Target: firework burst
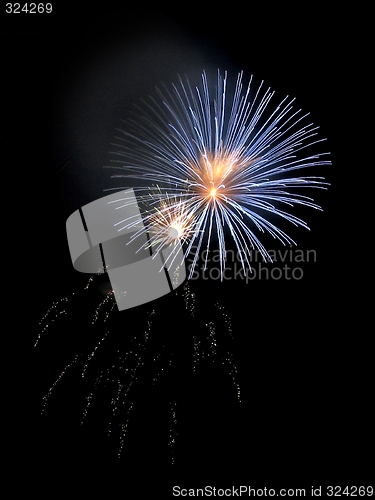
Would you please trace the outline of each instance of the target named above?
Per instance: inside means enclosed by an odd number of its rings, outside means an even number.
[[[204,241],[208,249],[215,234],[218,242],[221,272],[225,269],[226,251],[226,233],[232,237],[240,256],[243,268],[250,267],[248,256],[252,249],[259,250],[265,260],[272,260],[255,232],[268,233],[283,244],[297,244],[274,221],[275,217],[308,229],[307,223],[289,212],[297,204],[321,210],[312,198],[296,192],[299,188],[327,188],[323,177],[311,176],[295,176],[295,172],[311,167],[330,165],[329,161],[322,159],[330,153],[316,153],[316,145],[326,139],[318,139],[318,128],[307,120],[308,115],[294,108],[294,100],[287,97],[273,107],[274,92],[263,87],[263,83],[253,92],[252,80],[244,87],[242,72],[238,75],[233,91],[228,90],[227,74],[218,72],[215,92],[210,89],[206,73],[202,74],[201,86],[193,88],[187,80],[162,91],[157,89],[157,96],[138,108],[136,119],[130,119],[115,153],[123,173],[113,176],[142,180],[142,185],[134,189],[142,199],[150,195],[153,214],[147,214],[144,230],[153,234],[153,242],[159,250],[170,237],[179,238],[186,242],[185,257],[193,251],[193,261],[189,271],[191,277]],[[129,222],[123,219],[119,224],[119,230],[128,227]],[[133,237],[137,237],[143,231],[138,231]]]
[[[146,231],[148,236],[146,242],[140,247],[138,251],[150,248],[154,257],[158,254],[161,249],[166,250],[167,257],[161,269],[166,265],[169,270],[179,252],[180,247],[179,243],[187,243],[195,234],[195,227],[196,221],[186,202],[186,194],[171,194],[168,192],[163,192],[158,185],[157,187],[149,189],[146,196],[141,195],[138,201],[143,213],[136,217],[129,217],[121,220],[114,225],[120,226],[120,230],[126,228],[135,228],[136,230],[132,235],[131,242]],[[116,208],[119,210],[125,206],[121,205]],[[120,199],[116,201],[124,201]]]

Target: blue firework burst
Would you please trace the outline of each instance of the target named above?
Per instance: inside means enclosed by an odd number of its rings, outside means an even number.
[[[252,249],[257,249],[265,259],[272,260],[258,237],[259,233],[267,232],[283,244],[297,244],[274,221],[278,218],[308,229],[306,222],[290,212],[298,204],[321,210],[311,197],[300,193],[301,188],[327,188],[323,177],[299,175],[307,168],[331,164],[325,159],[329,152],[316,153],[316,145],[326,140],[318,137],[318,127],[308,121],[308,115],[295,108],[294,99],[286,98],[274,105],[274,93],[262,83],[253,91],[252,76],[247,85],[243,85],[243,73],[238,74],[233,90],[229,92],[227,74],[218,72],[214,91],[210,88],[206,73],[202,73],[200,86],[192,87],[187,79],[157,92],[156,96],[138,107],[135,118],[129,119],[119,143],[115,161],[123,172],[112,177],[126,177],[143,181],[135,189],[141,198],[148,201],[148,209],[144,218],[145,228],[134,233],[134,239],[143,231],[150,231],[160,249],[174,237],[185,241],[185,257],[193,251],[193,261],[189,271],[192,276],[203,244],[208,248],[212,243],[212,236],[216,233],[222,274],[225,267],[226,238],[231,237],[236,245],[244,269],[251,266],[248,257]],[[118,223],[119,231],[135,222],[124,219]]]

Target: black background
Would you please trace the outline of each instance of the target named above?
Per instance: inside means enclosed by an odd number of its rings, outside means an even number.
[[[191,377],[189,330],[185,312],[163,300],[157,330],[182,362],[172,381],[165,378],[156,392],[140,391],[121,458],[129,465],[152,470],[169,466],[170,454],[164,438],[169,427],[165,421],[170,394],[178,403],[178,435],[175,470],[222,472],[221,480],[227,482],[236,476],[244,483],[264,480],[265,486],[280,477],[289,478],[291,488],[303,477],[340,484],[352,475],[366,483],[369,479],[366,456],[369,439],[369,393],[368,332],[352,304],[353,289],[343,267],[344,253],[349,251],[342,234],[342,209],[339,204],[340,180],[350,167],[338,132],[341,118],[337,110],[342,98],[337,92],[347,47],[343,30],[338,30],[336,18],[326,10],[302,4],[298,8],[224,4],[210,8],[193,5],[116,8],[107,3],[97,7],[57,7],[54,2],[52,15],[3,15],[3,105],[5,109],[4,170],[6,174],[4,214],[12,215],[6,246],[10,260],[17,259],[16,274],[5,256],[5,273],[11,272],[4,286],[11,299],[5,315],[10,317],[7,328],[16,340],[8,379],[13,401],[10,413],[17,429],[14,447],[18,454],[57,460],[62,458],[105,461],[117,460],[117,444],[108,443],[102,431],[106,412],[100,410],[84,431],[78,424],[83,397],[73,377],[54,393],[50,411],[40,419],[41,399],[69,359],[84,346],[88,334],[82,320],[91,302],[74,305],[71,322],[60,327],[37,349],[31,348],[40,330],[38,323],[51,302],[82,288],[87,280],[72,269],[65,233],[65,220],[74,210],[103,195],[103,190],[116,185],[107,169],[115,130],[133,101],[152,92],[155,85],[175,81],[175,75],[219,68],[235,75],[242,69],[247,78],[252,74],[276,91],[281,100],[286,94],[297,98],[298,105],[319,125],[333,164],[323,172],[331,187],[316,197],[325,212],[302,211],[312,230],[293,233],[301,249],[316,249],[318,262],[305,265],[302,281],[194,283],[203,322],[217,299],[227,307],[233,322],[235,339],[232,346],[242,390],[242,404],[235,400],[230,378],[221,367],[207,363],[199,376]],[[115,346],[121,346],[123,316],[136,323],[144,313],[144,309],[116,314],[112,324]],[[25,361],[19,362],[20,352],[25,352]]]

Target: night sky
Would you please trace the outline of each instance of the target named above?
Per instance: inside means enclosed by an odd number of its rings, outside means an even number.
[[[79,368],[57,387],[41,418],[42,398],[67,363],[110,328],[109,343],[95,363],[98,370],[110,363],[115,351],[128,348],[123,336],[142,329],[151,304],[112,315],[105,326],[86,327],[109,285],[105,278],[98,278],[87,295],[81,293],[89,277],[77,273],[72,267],[65,232],[66,218],[79,207],[105,195],[104,189],[124,186],[126,181],[111,180],[110,159],[115,134],[134,101],[152,94],[157,84],[176,82],[178,73],[197,79],[202,71],[226,70],[234,78],[242,70],[273,89],[280,100],[287,95],[297,98],[297,103],[321,129],[320,136],[329,139],[322,147],[331,152],[332,166],[317,170],[332,186],[314,197],[324,210],[296,209],[295,214],[308,222],[311,232],[301,229],[289,231],[302,251],[315,250],[316,261],[299,263],[303,273],[301,280],[227,280],[200,280],[190,284],[196,296],[197,314],[194,321],[185,310],[182,298],[167,296],[153,304],[158,311],[152,330],[152,352],[172,352],[177,366],[152,389],[145,374],[134,391],[134,408],[121,456],[124,463],[149,470],[170,466],[171,454],[167,443],[170,426],[169,401],[176,401],[177,431],[174,467],[193,470],[222,471],[221,479],[229,482],[241,466],[246,470],[241,482],[248,483],[268,477],[269,483],[284,475],[293,487],[302,476],[323,483],[335,473],[339,485],[353,472],[365,483],[370,480],[364,455],[369,437],[369,395],[368,334],[353,312],[342,265],[344,242],[338,237],[342,208],[338,206],[340,178],[349,167],[343,158],[337,128],[337,89],[343,49],[337,34],[333,36],[334,19],[325,11],[301,6],[298,12],[226,5],[201,11],[191,5],[146,9],[92,8],[91,12],[58,10],[53,3],[53,13],[31,20],[25,15],[4,16],[3,33],[6,119],[4,168],[11,177],[4,185],[7,202],[6,211],[15,215],[10,231],[18,262],[17,273],[5,284],[11,295],[11,323],[17,339],[11,380],[17,380],[15,417],[18,438],[13,448],[31,458],[36,448],[46,458],[117,460],[118,441],[105,438],[109,403],[103,391],[86,427],[79,425],[88,385],[81,388]],[[216,302],[224,305],[232,321],[234,339],[229,341],[224,331],[219,349],[232,351],[241,388],[241,404],[236,398],[236,391],[226,366],[206,359],[197,373],[192,373],[192,330],[203,337],[209,321],[219,322]],[[69,313],[43,334],[37,349],[32,347],[40,331],[38,324],[52,302],[78,292],[69,304]],[[264,246],[282,251],[284,247],[266,236]],[[19,367],[17,350],[26,352],[26,361]]]

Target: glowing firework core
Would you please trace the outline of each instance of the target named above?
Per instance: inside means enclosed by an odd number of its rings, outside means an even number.
[[[200,158],[199,167],[195,169],[195,173],[198,178],[198,182],[202,187],[204,192],[209,194],[212,199],[219,195],[218,189],[225,189],[224,180],[233,172],[233,168],[235,161],[234,155],[225,154],[221,153],[214,155],[208,153]]]
[[[234,152],[231,153],[220,151],[213,154],[207,152],[199,158],[199,166],[193,169],[197,179],[197,185],[202,189],[204,197],[207,196],[212,199],[219,199],[223,200],[229,193],[234,176],[245,167],[248,167],[260,158],[257,158],[241,163],[241,155]]]

